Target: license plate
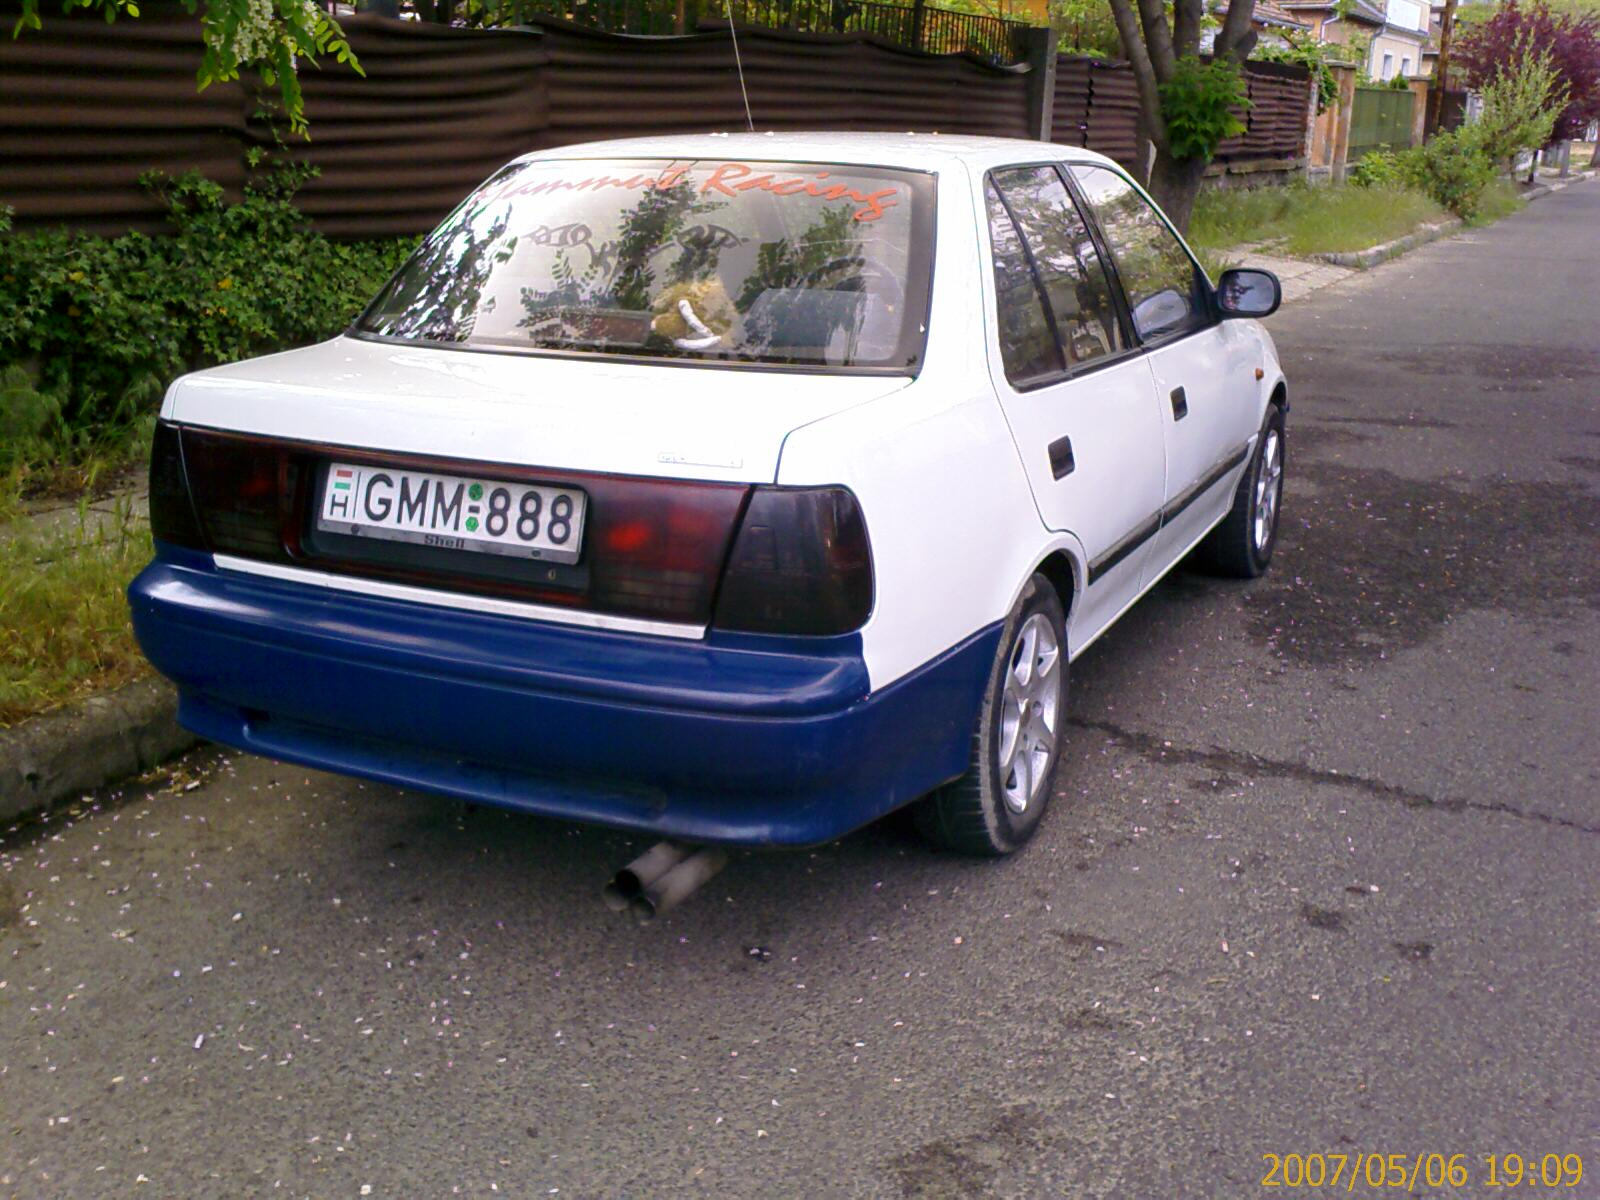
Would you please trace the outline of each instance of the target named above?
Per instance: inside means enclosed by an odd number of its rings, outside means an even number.
[[[317,522],[319,529],[337,533],[567,564],[578,561],[587,499],[581,490],[333,462],[329,464]]]

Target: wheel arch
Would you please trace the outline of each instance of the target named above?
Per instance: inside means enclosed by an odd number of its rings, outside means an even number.
[[[1072,621],[1074,602],[1080,590],[1078,564],[1066,549],[1056,549],[1049,553],[1036,565],[1034,572],[1043,575],[1051,584],[1060,600],[1066,616],[1066,624],[1070,627]]]

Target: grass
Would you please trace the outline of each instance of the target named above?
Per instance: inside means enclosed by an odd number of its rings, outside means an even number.
[[[87,505],[81,505],[77,525],[45,534],[13,529],[0,531],[0,728],[97,692],[127,683],[150,670],[133,640],[123,588],[150,559],[152,548],[147,522],[123,506],[101,527],[88,520]]]
[[[1484,193],[1478,209],[1470,223],[1476,227],[1489,224],[1522,209],[1526,204],[1515,185],[1506,179],[1497,179]]]
[[[1189,232],[1190,241],[1199,249],[1217,251],[1248,242],[1277,241],[1286,253],[1296,255],[1361,250],[1406,235],[1422,225],[1446,219],[1446,211],[1422,193],[1405,188],[1297,185],[1252,189],[1211,189],[1198,196]]]
[[[1243,265],[1243,259],[1226,251],[1195,245],[1191,242],[1191,246],[1208,277],[1215,284],[1224,270]]]
[[[0,522],[12,520],[23,511],[27,500],[95,498],[105,493],[108,484],[148,462],[155,420],[152,415],[104,429],[91,436],[56,432],[48,439],[37,439],[0,457]]]

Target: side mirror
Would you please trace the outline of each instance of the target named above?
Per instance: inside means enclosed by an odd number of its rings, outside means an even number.
[[[1280,282],[1272,272],[1258,269],[1228,269],[1222,275],[1217,286],[1217,300],[1224,317],[1245,318],[1263,318],[1275,312],[1281,304],[1282,294]]]

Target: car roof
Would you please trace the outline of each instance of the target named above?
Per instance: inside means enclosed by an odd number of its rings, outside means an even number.
[[[1022,162],[1042,158],[1113,164],[1107,157],[1083,148],[1023,139],[910,132],[893,133],[768,131],[665,135],[574,144],[526,154],[516,161],[586,158],[740,158],[794,162],[844,163],[937,171],[961,162],[985,168],[1006,161]]]

